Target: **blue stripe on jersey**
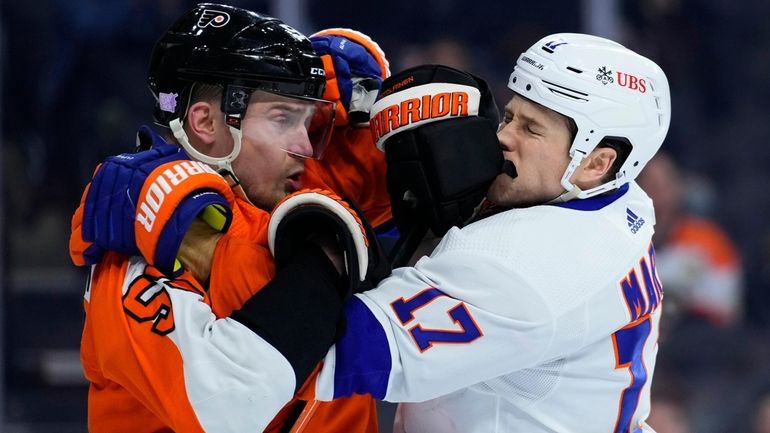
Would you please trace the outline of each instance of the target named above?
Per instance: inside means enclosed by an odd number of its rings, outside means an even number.
[[[625,194],[629,189],[629,185],[627,182],[614,192],[610,194],[596,196],[585,199],[572,200],[564,203],[556,203],[551,205],[575,210],[588,211],[593,211],[598,210],[612,203]]]
[[[334,398],[349,396],[354,393],[363,394],[370,394],[377,399],[384,399],[387,389],[392,363],[387,337],[380,323],[364,303],[358,298],[354,296],[344,306],[345,317],[348,324],[345,334],[336,344],[336,362],[334,382]]]
[[[630,385],[622,392],[619,412],[614,433],[627,433],[636,426],[631,426],[631,421],[638,406],[640,394],[648,378],[647,371],[644,363],[642,351],[652,328],[651,319],[648,315],[647,318],[632,326],[623,328],[613,334],[613,342],[616,352],[617,363],[616,368],[629,368],[632,376]],[[637,433],[636,428],[632,432]]]

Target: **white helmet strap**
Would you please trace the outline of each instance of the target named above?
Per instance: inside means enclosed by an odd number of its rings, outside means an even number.
[[[231,164],[236,158],[240,152],[241,148],[241,139],[242,135],[240,130],[228,125],[233,139],[233,148],[229,155],[222,157],[214,157],[203,153],[194,148],[190,143],[185,131],[184,130],[180,119],[177,118],[169,122],[169,126],[174,136],[191,157],[211,165],[219,169],[224,169],[228,171],[233,172]]]
[[[581,199],[589,198],[617,188],[620,185],[622,185],[625,178],[625,173],[618,173],[615,180],[610,181],[584,191],[569,180],[586,156],[585,152],[575,149],[569,164],[562,177],[561,184],[565,191],[554,199],[548,202],[549,204],[565,202],[576,198]]]
[[[572,153],[571,159],[561,179],[561,184],[564,189],[564,192],[552,200],[548,202],[549,204],[565,202],[573,199],[579,197],[582,191],[579,187],[571,183],[570,179],[585,157],[587,155],[583,151],[576,149]]]

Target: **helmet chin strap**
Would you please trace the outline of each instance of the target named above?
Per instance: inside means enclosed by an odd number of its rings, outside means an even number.
[[[214,167],[221,176],[225,179],[236,194],[248,202],[251,203],[241,185],[239,180],[232,167],[232,162],[236,159],[240,152],[242,139],[242,132],[238,128],[228,125],[233,141],[233,150],[227,155],[223,157],[214,157],[203,153],[194,148],[190,143],[186,133],[179,118],[176,118],[169,122],[169,126],[174,136],[180,144],[191,157],[197,160],[208,164]]]
[[[570,179],[584,158],[586,154],[581,151],[576,149],[573,153],[571,160],[561,179],[561,185],[566,190],[558,196],[547,203],[547,204],[562,203],[579,197],[583,191],[575,184],[571,183]]]
[[[625,173],[618,173],[615,180],[603,184],[584,191],[569,180],[577,168],[585,157],[585,153],[579,150],[575,150],[574,154],[561,180],[561,184],[565,191],[555,198],[547,203],[548,204],[567,202],[576,198],[583,199],[589,198],[617,188],[621,184],[625,178]]]
[[[564,192],[558,196],[547,203],[548,204],[561,203],[569,201],[574,199],[578,197],[583,192],[580,188],[575,185],[571,184],[572,188],[569,190]]]

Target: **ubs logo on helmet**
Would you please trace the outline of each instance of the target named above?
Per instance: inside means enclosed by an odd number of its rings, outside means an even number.
[[[598,68],[598,72],[596,76],[596,80],[600,81],[604,85],[615,82],[612,76],[612,71],[605,66],[601,66],[603,67]]]
[[[225,12],[221,11],[213,10],[209,9],[205,9],[202,14],[196,25],[200,28],[204,28],[208,26],[219,28],[225,26],[229,22],[230,18],[229,14]]]
[[[617,71],[618,84],[629,89],[638,91],[641,93],[645,93],[647,89],[647,83],[645,79],[639,78],[631,74]]]

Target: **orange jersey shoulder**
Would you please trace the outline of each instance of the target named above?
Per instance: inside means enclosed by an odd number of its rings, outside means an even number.
[[[375,227],[391,219],[390,203],[386,185],[386,166],[385,155],[374,146],[369,129],[344,126],[340,126],[335,129],[324,156],[320,161],[310,160],[306,162],[306,170],[303,176],[303,186],[309,188],[318,188],[329,189],[344,198],[353,200],[360,208],[371,225]]]

